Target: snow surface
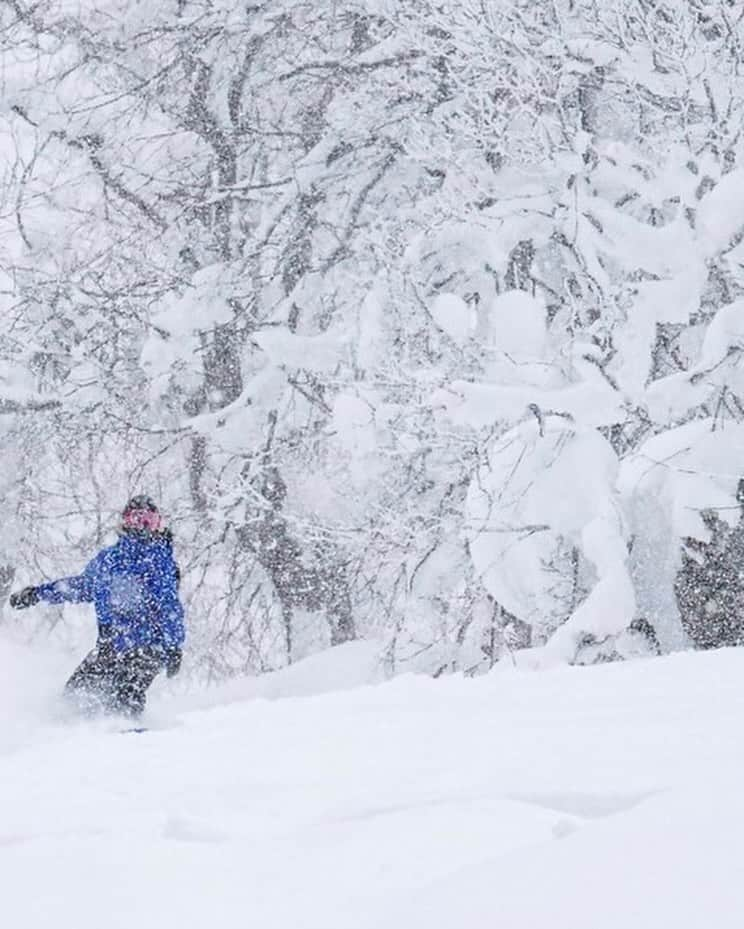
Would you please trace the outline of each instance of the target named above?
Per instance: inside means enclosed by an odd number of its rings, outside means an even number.
[[[744,651],[685,654],[630,663],[529,673],[504,667],[487,677],[439,679],[408,676],[374,686],[356,686],[380,677],[369,644],[332,650],[273,678],[270,688],[279,700],[240,698],[238,691],[214,691],[212,708],[197,709],[159,682],[150,712],[157,728],[142,734],[120,734],[112,724],[55,721],[51,690],[63,669],[62,658],[0,640],[0,874],[4,925],[20,929],[200,927],[282,929],[408,929],[413,926],[524,929],[654,929],[740,928],[744,914],[741,886],[744,837],[744,795],[741,790]]]

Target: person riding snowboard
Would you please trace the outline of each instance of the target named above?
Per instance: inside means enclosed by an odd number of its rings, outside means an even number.
[[[27,608],[41,601],[56,604],[67,602],[94,602],[98,624],[98,642],[66,683],[65,693],[78,699],[81,708],[90,712],[97,709],[136,717],[143,712],[148,688],[162,669],[172,678],[180,669],[185,634],[183,608],[178,595],[179,571],[173,555],[171,532],[163,527],[162,518],[155,503],[148,496],[136,496],[128,502],[123,512],[119,539],[113,546],[103,549],[87,566],[81,575],[26,588],[10,596],[10,605],[18,609]]]

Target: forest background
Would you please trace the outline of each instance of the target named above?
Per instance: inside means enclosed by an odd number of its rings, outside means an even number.
[[[189,619],[191,674],[210,679],[275,669],[330,645],[358,638],[378,641],[388,669],[478,673],[502,659],[539,666],[739,642],[744,601],[739,481],[744,465],[744,9],[735,0],[375,0],[228,2],[102,0],[0,1],[0,420],[2,511],[0,590],[76,572],[114,533],[126,497],[143,490],[159,500],[174,531]],[[90,637],[92,620],[51,609],[13,619],[31,636]]]

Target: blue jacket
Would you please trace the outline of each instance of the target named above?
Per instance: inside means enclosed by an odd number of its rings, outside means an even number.
[[[112,641],[116,651],[121,653],[144,645],[163,649],[181,648],[185,638],[183,609],[178,596],[178,572],[169,539],[157,536],[146,538],[122,533],[116,544],[101,551],[87,566],[81,575],[43,584],[37,588],[39,599],[51,603],[74,602],[94,602],[101,637]]]

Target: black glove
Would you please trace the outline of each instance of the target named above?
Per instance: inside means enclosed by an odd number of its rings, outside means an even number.
[[[36,588],[32,586],[28,586],[20,591],[12,594],[9,599],[10,606],[16,609],[23,609],[37,604],[39,600],[39,596]]]
[[[167,677],[171,678],[177,675],[180,669],[182,660],[182,650],[176,647],[172,647],[165,650],[164,659],[165,668]]]

